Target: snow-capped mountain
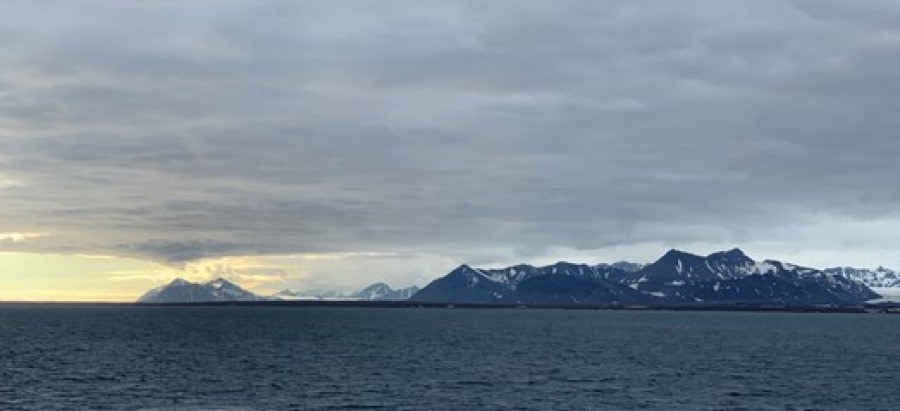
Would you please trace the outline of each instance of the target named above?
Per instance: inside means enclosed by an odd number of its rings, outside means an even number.
[[[460,302],[563,302],[569,303],[586,302],[610,302],[615,301],[633,303],[646,300],[645,296],[619,283],[629,273],[612,265],[602,264],[593,266],[560,262],[553,265],[542,267],[527,265],[520,265],[499,269],[479,269],[466,265],[462,265],[443,277],[436,280],[414,295],[411,299],[419,301]]]
[[[411,300],[427,302],[570,303],[675,304],[696,303],[737,303],[803,305],[824,304],[853,304],[879,298],[879,293],[888,294],[887,290],[900,290],[900,274],[882,267],[874,270],[841,267],[821,270],[771,260],[755,261],[737,248],[704,256],[671,249],[655,262],[646,265],[626,262],[592,265],[561,262],[548,266],[538,267],[524,264],[498,269],[482,269],[462,265],[420,290],[415,287],[394,290],[385,283],[376,283],[356,292],[313,290],[304,292],[284,290],[268,298],[256,295],[224,279],[219,279],[204,283],[195,283],[180,279],[147,292],[137,301],[144,303],[166,303],[281,300]]]
[[[836,267],[825,269],[823,272],[834,275],[840,275],[845,277],[862,283],[871,288],[896,288],[900,289],[900,273],[894,271],[883,267],[879,267],[875,269],[871,269],[847,267]]]
[[[302,290],[295,290],[285,289],[271,296],[272,299],[289,300],[354,300],[353,293],[331,290],[323,290],[319,289],[300,291]]]
[[[227,280],[220,278],[204,283],[195,283],[179,278],[166,285],[150,290],[138,299],[138,303],[181,303],[204,302],[251,301],[261,301],[266,299],[246,290]]]
[[[371,285],[353,294],[353,297],[361,300],[378,301],[395,301],[406,300],[419,291],[419,288],[415,286],[399,289],[392,289],[387,283],[379,282]]]
[[[772,260],[758,262],[748,257],[739,248],[702,256],[672,249],[654,263],[646,265],[629,263],[601,264],[593,266],[561,262],[547,267],[521,265],[500,269],[479,269],[463,265],[431,283],[414,296],[412,300],[446,302],[513,302],[532,303],[555,302],[632,303],[645,302],[662,304],[703,303],[766,303],[796,305],[857,303],[879,297],[865,285],[840,275]]]
[[[611,264],[602,263],[598,265],[598,268],[608,266],[628,273],[637,271],[645,267],[647,264],[642,264],[625,261],[619,261]]]
[[[839,275],[829,274],[819,270],[771,260],[758,262],[748,257],[738,248],[729,251],[714,253],[705,257],[672,249],[655,262],[638,271],[629,274],[624,281],[630,287],[664,300],[678,303],[701,302],[731,303],[735,302],[756,303],[770,303],[796,305],[859,303],[879,296],[864,285]]]
[[[395,290],[385,283],[381,282],[377,282],[358,291],[354,292],[348,292],[329,290],[318,290],[296,291],[285,289],[271,296],[272,299],[291,300],[345,300],[386,301],[396,301],[408,299],[420,289],[414,286]]]

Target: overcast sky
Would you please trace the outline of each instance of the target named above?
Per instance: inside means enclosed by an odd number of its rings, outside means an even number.
[[[900,184],[896,183],[900,151],[900,2],[892,1],[444,1],[22,1],[0,3],[0,232],[1,259],[24,254],[98,256],[144,261],[161,268],[145,278],[170,277],[204,260],[207,274],[251,277],[270,287],[353,287],[382,278],[398,285],[422,284],[462,262],[486,265],[571,259],[589,263],[622,259],[648,261],[672,247],[703,253],[739,246],[756,258],[778,258],[818,267],[840,264],[900,266]]]

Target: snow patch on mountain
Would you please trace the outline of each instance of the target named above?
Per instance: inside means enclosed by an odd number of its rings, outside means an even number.
[[[298,301],[305,300],[356,300],[352,295],[353,293],[331,290],[311,289],[313,290],[295,290],[285,289],[271,295],[271,298],[281,300],[285,300],[289,301],[294,300]]]
[[[394,301],[407,300],[420,289],[414,286],[398,289],[391,288],[388,284],[381,282],[377,282],[366,287],[358,291],[352,292],[329,290],[318,290],[296,291],[288,289],[283,290],[271,296],[272,299],[287,300],[322,300],[345,301]]]
[[[834,267],[823,270],[826,274],[839,275],[859,282],[873,288],[883,288],[887,289],[900,288],[900,273],[884,267],[879,267],[874,269],[847,267]]]

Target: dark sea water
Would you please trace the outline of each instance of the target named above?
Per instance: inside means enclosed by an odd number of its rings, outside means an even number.
[[[900,409],[900,315],[596,311],[247,307],[9,306],[0,306],[0,409],[249,409],[254,410],[372,408],[401,409],[684,409],[689,410]]]

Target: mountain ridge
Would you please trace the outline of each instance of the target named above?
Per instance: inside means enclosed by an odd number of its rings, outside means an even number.
[[[145,293],[137,302],[189,302],[303,300],[413,301],[459,303],[590,303],[645,304],[740,303],[796,305],[852,304],[878,298],[882,289],[900,290],[900,274],[887,268],[867,269],[836,267],[821,270],[774,260],[755,261],[737,247],[704,256],[676,249],[669,250],[651,264],[641,264],[624,261],[591,265],[561,261],[547,266],[519,264],[503,268],[477,268],[467,264],[462,264],[421,289],[414,286],[395,290],[383,282],[377,282],[355,292],[319,290],[300,291],[284,290],[269,296],[258,295],[222,278],[203,283],[195,283],[179,278]]]
[[[408,299],[420,289],[416,286],[394,289],[384,282],[377,282],[355,292],[348,292],[321,290],[312,290],[307,292],[295,291],[285,289],[272,295],[265,296],[254,293],[243,288],[238,285],[223,278],[218,278],[205,282],[192,282],[179,277],[168,283],[145,292],[136,302],[141,303],[184,303],[250,301],[295,300],[344,300],[389,301],[404,300]]]
[[[287,300],[353,300],[376,301],[388,301],[407,300],[420,289],[416,286],[394,289],[385,282],[376,282],[354,292],[348,292],[329,290],[323,290],[319,289],[303,291],[286,289],[270,296],[269,298]]]
[[[878,294],[862,283],[837,274],[773,260],[755,261],[738,248],[702,256],[675,249],[669,250],[654,262],[646,265],[622,265],[618,268],[609,264],[590,265],[561,262],[545,267],[521,265],[497,269],[479,269],[463,264],[445,276],[437,279],[413,296],[413,300],[427,302],[509,302],[530,303],[545,302],[640,303],[657,304],[736,303],[810,305],[829,304],[854,304],[877,298]],[[623,291],[621,286],[627,286],[637,293]],[[543,288],[536,287],[534,283],[543,284]],[[559,276],[556,278],[540,278],[546,276]]]

